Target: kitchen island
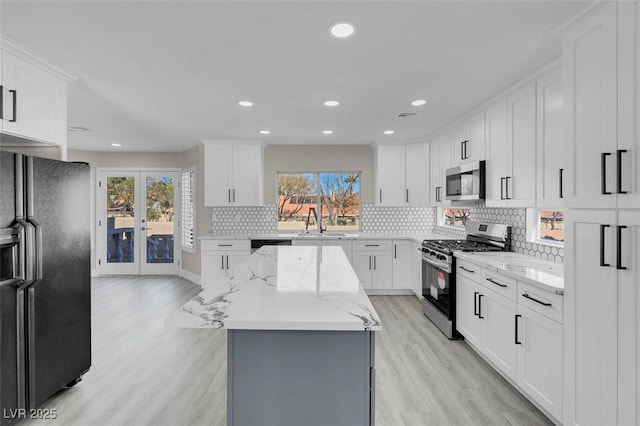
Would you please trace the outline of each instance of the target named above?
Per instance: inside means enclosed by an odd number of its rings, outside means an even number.
[[[381,328],[380,321],[341,247],[285,246],[264,246],[232,270],[228,277],[211,284],[169,319],[172,325],[187,327],[227,328],[228,357],[227,362],[227,425],[373,425],[375,409],[375,331]]]

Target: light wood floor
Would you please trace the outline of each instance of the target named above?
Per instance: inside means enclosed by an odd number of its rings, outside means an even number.
[[[164,317],[199,292],[199,287],[186,280],[173,277],[112,277],[93,279],[93,366],[79,384],[52,397],[40,408],[57,409],[57,420],[24,420],[20,425],[226,425],[226,332],[221,330],[166,328]],[[540,412],[496,373],[463,342],[447,340],[422,314],[418,300],[412,296],[371,296],[372,301],[382,320],[383,330],[376,335],[376,426],[470,425],[542,425],[551,424]]]

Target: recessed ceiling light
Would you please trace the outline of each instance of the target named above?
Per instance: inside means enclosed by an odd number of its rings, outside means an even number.
[[[253,106],[253,102],[249,101],[240,100],[242,101],[238,101],[238,104],[245,107],[249,107]]]
[[[331,130],[323,130],[322,132],[323,134],[328,135],[333,134],[333,131]]]
[[[260,130],[260,132],[258,133],[266,135],[270,134],[270,131],[268,130]]]
[[[121,147],[122,145],[118,143],[112,143],[111,146],[116,147]]]
[[[329,100],[324,102],[324,105],[330,107],[338,106],[340,103],[339,101],[333,100]]]
[[[354,33],[355,29],[352,23],[343,20],[339,21],[333,23],[329,28],[330,33],[333,37],[340,38],[345,38],[350,36]]]
[[[386,135],[390,135],[395,133],[394,130],[385,130],[384,133]]]
[[[426,100],[420,99],[419,100],[415,100],[411,102],[411,105],[414,106],[421,106],[426,104]]]

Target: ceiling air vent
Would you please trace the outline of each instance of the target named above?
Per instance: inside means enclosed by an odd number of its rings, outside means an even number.
[[[401,112],[396,115],[396,118],[403,119],[412,118],[418,115],[418,113],[414,112]]]

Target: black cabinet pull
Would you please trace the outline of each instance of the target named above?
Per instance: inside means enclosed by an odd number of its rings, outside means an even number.
[[[500,199],[503,200],[505,200],[504,193],[503,188],[504,190],[504,182],[506,178],[504,177],[502,177],[500,178],[501,182],[501,190],[500,188],[501,195]]]
[[[232,192],[232,199],[234,203],[235,201],[235,189],[233,189]]]
[[[228,189],[228,201],[230,204],[231,200],[231,189]]]
[[[617,193],[620,194],[625,194],[628,192],[622,190],[622,154],[627,152],[627,150],[617,150],[616,155],[617,174],[616,178],[617,184]]]
[[[17,91],[15,90],[9,90],[9,94],[10,92],[13,96],[12,107],[13,105],[13,118],[10,120],[8,121],[12,122],[16,122],[17,120]]]
[[[606,157],[611,155],[611,153],[608,153],[605,152],[601,153],[601,194],[604,195],[608,195],[612,193],[607,191],[606,190]]]
[[[229,255],[226,255],[226,268],[228,271],[229,267]]]
[[[465,159],[464,152],[464,141],[461,141],[460,144],[460,154],[461,160],[463,160]]]
[[[0,85],[0,119],[4,119],[3,113],[4,114],[3,110],[3,106],[4,102],[3,97],[4,90],[3,85]]]
[[[533,301],[544,306],[552,306],[552,303],[544,302],[533,297],[526,293],[524,293],[521,295],[525,298]]]
[[[522,344],[523,343],[519,341],[518,330],[518,318],[522,316],[523,315],[517,314],[515,316],[515,338],[514,343],[518,345]]]
[[[372,268],[372,256],[369,256],[369,270],[373,269]]]
[[[409,189],[406,189],[406,202],[409,203]]]
[[[467,148],[468,140],[467,140],[463,142],[464,148],[464,158],[462,159],[467,159],[469,158],[467,154]]]
[[[617,239],[616,246],[617,244],[616,251],[616,269],[619,270],[625,270],[628,268],[623,266],[622,265],[622,240],[621,242],[622,234],[622,229],[626,229],[627,227],[623,225],[618,225],[617,228],[616,234]]]
[[[472,273],[476,273],[474,272],[476,271],[468,269],[465,267],[464,266],[460,266],[460,270],[461,269],[468,272]]]
[[[231,247],[234,245],[232,244],[218,244],[218,247]]]
[[[564,198],[563,195],[563,173],[564,169],[560,167],[559,172],[559,198]]]
[[[511,176],[507,176],[505,179],[505,198],[506,200],[510,200],[511,198],[509,194],[509,179],[513,178]]]
[[[480,294],[478,296],[478,316],[480,319],[484,319],[485,317],[482,316],[482,307],[481,300],[482,302],[482,297],[484,297],[484,295]]]
[[[382,203],[382,189],[380,189],[379,192],[379,202]]]
[[[376,267],[376,256],[373,256],[373,268],[374,270],[378,269]]]
[[[479,294],[479,292],[474,292],[474,316],[479,316],[478,309],[477,298]]]
[[[394,259],[397,259],[397,244],[394,244]]]
[[[224,270],[224,255],[221,255],[221,270]]]
[[[365,247],[378,247],[381,245],[379,244],[365,244]]]
[[[603,267],[607,267],[611,265],[607,263],[605,263],[605,249],[604,245],[605,233],[605,229],[609,227],[609,225],[601,224],[600,227],[600,266]]]
[[[508,287],[507,285],[500,283],[496,281],[489,277],[490,278],[486,278],[486,282],[487,281],[499,286],[500,287],[504,288]]]

